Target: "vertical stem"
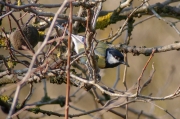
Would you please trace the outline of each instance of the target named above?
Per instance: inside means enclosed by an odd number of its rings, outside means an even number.
[[[127,66],[125,65],[124,73],[123,82],[124,85],[126,89],[127,92],[128,89],[126,83],[127,70]],[[128,119],[128,104],[126,104],[125,108],[126,106],[126,119]],[[127,62],[128,64],[127,57],[127,53],[124,54],[125,62]],[[128,97],[126,99],[128,102]]]
[[[126,92],[128,90],[126,82],[127,72],[127,66],[125,65],[123,79],[123,83],[126,89]],[[126,32],[126,37],[124,41],[124,43],[128,45],[129,44],[128,40],[130,39],[130,34],[128,33],[128,29]],[[126,119],[128,119],[128,104],[125,105],[126,111]],[[128,62],[127,53],[124,53],[124,59],[127,64]],[[128,101],[128,96],[126,99],[127,103]],[[129,22],[128,23],[129,25]]]
[[[112,88],[115,89],[120,79],[120,66],[121,65],[117,66],[116,73],[116,80]]]
[[[70,87],[70,64],[71,50],[71,40],[72,26],[72,14],[73,10],[72,5],[72,0],[70,3],[70,10],[69,23],[69,27],[68,42],[68,52],[67,67],[67,77],[66,92],[66,98],[65,113],[65,119],[68,119],[69,109],[69,101]]]
[[[44,88],[43,87],[44,91],[44,97],[47,98],[48,96],[47,92],[47,88],[46,79],[43,80]]]

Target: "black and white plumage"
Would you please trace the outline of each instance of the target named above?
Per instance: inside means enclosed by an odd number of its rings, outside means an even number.
[[[105,55],[106,63],[106,67],[104,68],[112,68],[117,66],[121,64],[123,64],[127,65],[124,61],[124,57],[122,53],[118,50],[113,48],[107,48],[106,51],[106,57]]]

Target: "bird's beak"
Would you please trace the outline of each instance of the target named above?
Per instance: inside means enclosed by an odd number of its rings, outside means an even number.
[[[127,66],[128,68],[129,66],[130,65],[126,62],[122,61],[121,64],[123,64]]]

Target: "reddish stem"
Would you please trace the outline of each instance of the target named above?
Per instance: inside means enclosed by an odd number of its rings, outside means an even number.
[[[68,119],[69,109],[69,101],[70,87],[70,65],[71,51],[71,40],[72,26],[72,14],[73,10],[72,5],[72,0],[70,3],[70,9],[69,24],[69,28],[68,43],[68,52],[67,67],[67,77],[66,92],[66,98],[65,113],[65,119]]]

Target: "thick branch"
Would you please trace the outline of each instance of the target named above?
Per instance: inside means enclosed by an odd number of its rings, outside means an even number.
[[[180,48],[180,43],[173,43],[175,44],[171,44],[163,46],[159,46],[148,48],[147,48],[144,46],[140,47],[132,46],[128,46],[123,44],[119,44],[115,46],[111,45],[110,47],[115,47],[120,50],[124,52],[131,53],[135,54],[133,55],[145,54],[143,55],[148,56],[152,53],[153,49],[156,49],[155,53],[165,52],[173,50],[179,50]]]

